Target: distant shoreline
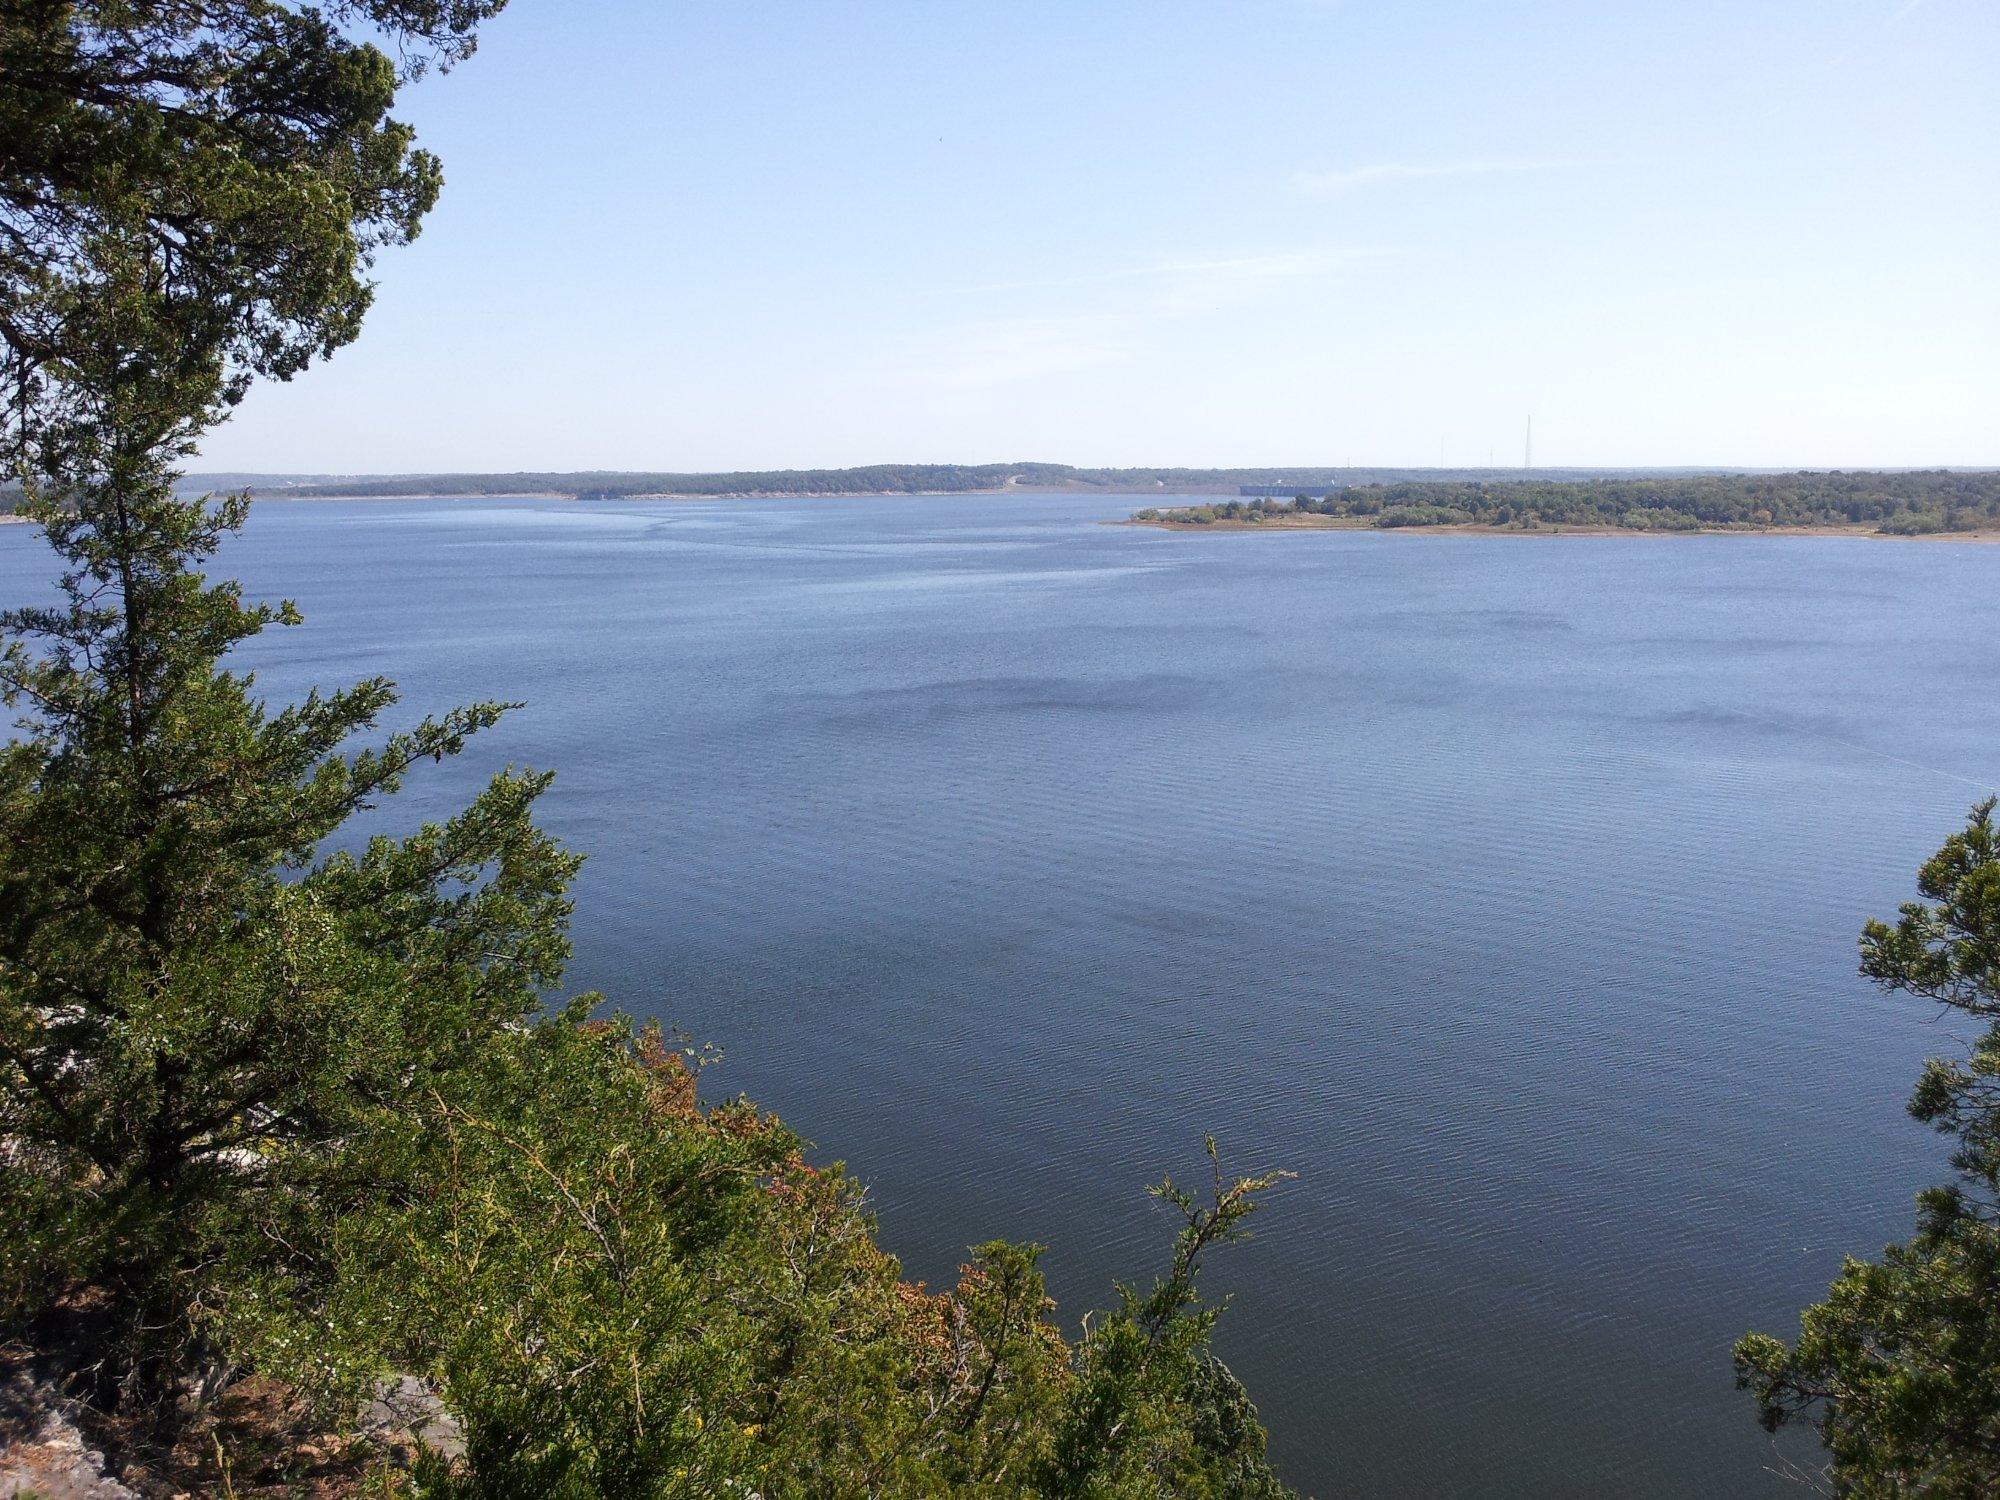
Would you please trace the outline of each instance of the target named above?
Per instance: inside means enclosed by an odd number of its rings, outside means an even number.
[[[665,492],[585,496],[555,491],[503,491],[472,493],[417,492],[349,494],[317,491],[309,493],[252,489],[252,501],[401,501],[418,500],[481,501],[507,499],[545,500],[579,504],[660,501],[700,501],[757,499],[940,498],[1018,493],[1081,494],[1094,492],[1083,488],[1065,490],[1060,488],[1028,490],[1017,487],[974,490],[786,491],[750,491],[725,493]],[[1121,494],[1109,498],[1131,499],[1133,495]]]
[[[1601,525],[1542,525],[1535,527],[1454,523],[1387,527],[1374,526],[1370,517],[1284,516],[1254,522],[1221,518],[1204,524],[1157,519],[1108,519],[1098,524],[1184,534],[1334,531],[1387,535],[1406,534],[1501,536],[1527,539],[1561,537],[1616,537],[1666,539],[1697,536],[1840,537],[1895,541],[2000,544],[2000,528],[1912,534],[1886,533],[1868,525],[1829,526],[1704,527],[1691,529],[1657,530]],[[636,501],[731,501],[755,499],[931,498],[1008,493],[1089,493],[1082,490],[1021,490],[895,491],[849,492],[833,495],[822,492],[762,492],[735,494],[678,494],[620,495],[590,500],[555,492],[517,492],[482,494],[421,493],[348,495],[325,493],[254,492],[253,501],[388,503],[412,501],[445,502],[480,502],[496,500],[539,500],[569,503],[624,503]],[[31,524],[29,517],[0,511],[0,525]]]
[[[187,474],[186,489],[251,490],[261,498],[382,498],[537,497],[590,499],[783,498],[993,495],[1009,493],[1088,494],[1196,502],[1239,496],[1290,496],[1413,484],[1430,487],[1614,484],[1651,481],[1758,483],[1821,482],[1841,471],[1705,465],[1572,468],[1333,466],[1219,468],[1207,467],[1093,467],[1032,461],[971,464],[888,463],[832,468],[795,468],[713,471],[633,470],[529,470],[350,474],[232,471]],[[1886,479],[1987,471],[1959,469],[1903,470],[1874,471]]]
[[[1542,525],[1534,527],[1456,523],[1386,527],[1373,525],[1369,518],[1312,516],[1308,517],[1278,517],[1256,522],[1220,519],[1204,524],[1131,518],[1109,521],[1105,525],[1139,527],[1180,534],[1338,531],[1387,535],[1468,535],[1501,536],[1527,539],[1561,537],[1610,537],[1668,539],[1700,536],[1843,537],[1890,541],[1943,542],[2000,544],[2000,527],[1967,531],[1906,534],[1887,533],[1869,525],[1827,526],[1706,527],[1687,529],[1659,530],[1600,525]]]
[[[511,492],[486,494],[418,492],[389,494],[299,493],[251,489],[252,503],[272,501],[292,503],[331,502],[396,502],[417,500],[434,501],[482,501],[502,499],[528,499],[573,502],[577,497],[557,492]]]

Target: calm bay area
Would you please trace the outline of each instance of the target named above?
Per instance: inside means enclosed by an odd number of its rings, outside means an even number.
[[[579,881],[572,983],[725,1049],[704,1090],[748,1093],[872,1186],[884,1243],[935,1286],[988,1237],[1042,1239],[1065,1321],[1161,1264],[1170,1226],[1140,1190],[1164,1170],[1195,1177],[1206,1130],[1230,1167],[1299,1173],[1214,1273],[1235,1299],[1219,1348],[1256,1396],[1283,1476],[1316,1495],[1767,1496],[1794,1492],[1776,1470],[1807,1445],[1772,1446],[1731,1384],[1728,1344],[1748,1327],[1787,1331],[1841,1264],[1908,1233],[1914,1187],[1944,1177],[1944,1146],[1903,1113],[1921,1059],[1960,1040],[1854,975],[1856,931],[1909,896],[1913,869],[2000,778],[2000,550],[1826,537],[1579,537],[1543,548],[1502,537],[1303,530],[1280,545],[1115,525],[1147,496],[1010,495],[738,501],[367,501],[261,505],[221,561],[255,596],[296,598],[310,628],[268,632],[239,655],[274,700],[377,672],[402,686],[398,723],[476,697],[528,704],[396,803],[382,828],[449,811],[507,760],[558,770],[547,822],[589,858]],[[31,527],[0,532],[0,599],[46,598],[52,567]]]

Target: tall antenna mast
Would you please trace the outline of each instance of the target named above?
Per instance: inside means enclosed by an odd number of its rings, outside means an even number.
[[[1524,469],[1532,469],[1532,441],[1532,415],[1530,414],[1527,419],[1524,455]]]

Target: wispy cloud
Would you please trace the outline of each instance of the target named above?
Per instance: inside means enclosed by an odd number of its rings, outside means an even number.
[[[1047,276],[993,282],[952,289],[952,295],[1070,288],[1122,282],[1208,281],[1213,282],[1282,279],[1330,270],[1340,255],[1328,250],[1301,250],[1231,258],[1158,261]]]
[[[1276,294],[1287,285],[1328,277],[1360,256],[1325,250],[1304,250],[1225,260],[1196,262],[1162,268],[1156,276],[1155,310],[1161,314],[1177,316],[1212,312],[1257,301]]]
[[[939,330],[910,363],[925,382],[951,388],[1008,384],[1130,360],[1154,330],[1179,321],[1245,307],[1283,295],[1287,289],[1331,276],[1352,265],[1396,254],[1385,249],[1314,247],[1231,257],[1166,259],[952,289],[948,296],[998,298],[1002,307],[1020,307],[1016,293],[1084,294],[1032,297],[1024,310],[994,314]]]
[[[1432,179],[1522,173],[1551,170],[1567,164],[1542,160],[1474,160],[1436,163],[1375,163],[1357,167],[1317,172],[1302,171],[1293,175],[1293,189],[1309,197],[1330,197],[1385,184]]]
[[[919,383],[954,389],[1007,385],[1123,362],[1130,358],[1130,319],[1119,315],[1055,314],[984,319],[945,331],[936,348],[918,357]]]

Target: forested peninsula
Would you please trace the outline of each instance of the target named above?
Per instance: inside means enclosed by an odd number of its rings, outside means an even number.
[[[1308,487],[1291,499],[1252,498],[1137,511],[1132,522],[1171,528],[1227,527],[1392,529],[1439,528],[1521,532],[1573,530],[1670,533],[1799,531],[1914,536],[2000,537],[2000,471],[1939,471],[1692,475],[1554,480],[1535,478],[1510,482],[1422,480],[1352,485],[1315,494]]]

